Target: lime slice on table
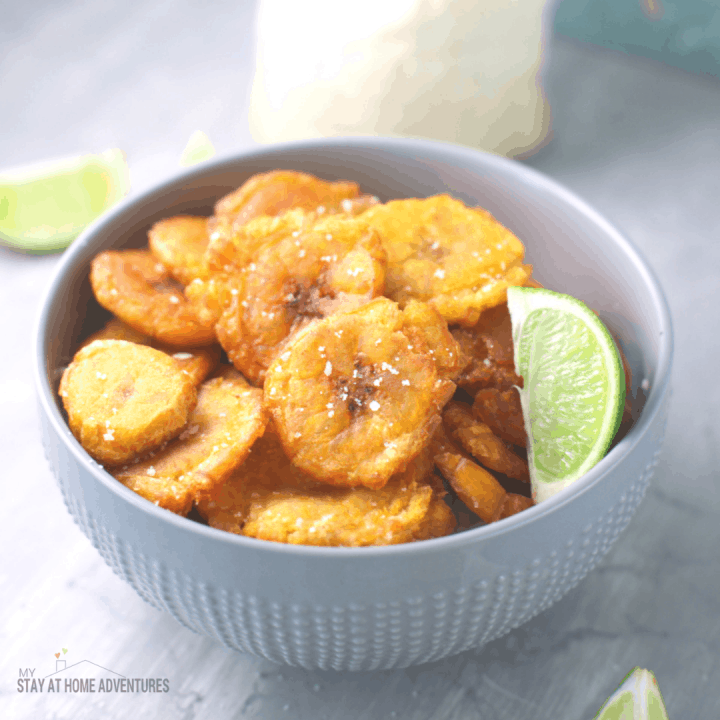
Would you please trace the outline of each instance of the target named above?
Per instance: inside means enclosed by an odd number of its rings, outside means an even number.
[[[190,166],[209,159],[215,155],[215,149],[207,134],[200,130],[196,130],[191,136],[181,155],[180,161],[180,165],[185,166]]]
[[[124,153],[115,148],[99,154],[81,156],[52,161],[0,172],[0,244],[34,254],[54,252],[67,246],[85,226],[123,197],[129,191],[129,175]]]
[[[533,497],[537,503],[546,500],[582,476],[604,456],[619,427],[625,398],[624,374],[618,351],[611,336],[599,318],[582,302],[569,296],[543,289],[513,287],[508,289],[508,306],[511,314],[516,372],[523,377],[524,387],[519,390],[528,442],[528,458]]]
[[[594,720],[668,720],[666,708],[654,675],[651,671],[636,667],[624,680],[618,689],[606,702],[599,711]]]

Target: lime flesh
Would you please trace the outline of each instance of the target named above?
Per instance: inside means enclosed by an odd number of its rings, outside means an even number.
[[[519,390],[528,441],[528,457],[533,497],[537,503],[547,499],[581,477],[604,456],[619,427],[625,396],[624,374],[619,354],[612,338],[600,320],[586,305],[572,297],[543,289],[527,288],[509,288],[508,303],[512,321],[516,372],[523,377],[524,387]]]
[[[595,717],[595,720],[668,720],[667,711],[654,674],[648,670],[637,667],[627,676],[619,688],[606,702]]]
[[[190,166],[209,159],[215,155],[215,149],[207,134],[202,131],[198,130],[191,135],[185,148],[184,149],[180,159],[180,165],[185,166]]]
[[[104,153],[70,158],[0,173],[0,243],[26,252],[38,254],[57,251],[65,247],[93,220],[123,197],[129,189],[128,171],[123,152],[110,149]]]

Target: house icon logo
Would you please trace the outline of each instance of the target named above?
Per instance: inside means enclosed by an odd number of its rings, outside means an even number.
[[[60,659],[60,652],[55,653],[56,661],[56,672],[60,672],[61,670],[65,670],[67,666],[66,659]],[[62,653],[63,655],[67,654],[68,650],[67,648],[62,648]]]
[[[69,653],[67,648],[61,648],[60,652],[55,653],[55,670],[44,677],[36,676],[36,668],[20,668],[17,683],[17,692],[22,693],[111,693],[168,693],[170,688],[169,678],[157,677],[129,677],[87,659],[68,662],[65,656]]]

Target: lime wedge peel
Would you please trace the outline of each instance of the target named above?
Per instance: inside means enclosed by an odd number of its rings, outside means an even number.
[[[116,148],[97,154],[71,157],[0,171],[0,244],[32,254],[45,254],[63,249],[91,222],[125,196],[130,188],[129,173],[124,153]]]
[[[648,670],[637,667],[631,671],[617,690],[606,702],[599,711],[593,720],[668,720],[667,711],[654,674]]]
[[[543,289],[517,287],[508,289],[508,304],[512,322],[516,372],[523,377],[524,385],[519,391],[528,441],[528,458],[533,497],[537,503],[548,499],[584,475],[605,455],[619,427],[625,396],[624,374],[618,351],[610,334],[598,317],[582,302],[570,296]]]

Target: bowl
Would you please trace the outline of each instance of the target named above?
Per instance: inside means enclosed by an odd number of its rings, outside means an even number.
[[[653,272],[630,242],[581,199],[540,173],[515,162],[456,145],[408,139],[354,138],[309,141],[261,149],[206,163],[123,202],[87,229],[61,260],[43,303],[37,328],[36,374],[44,448],[70,514],[113,570],[153,606],[168,611],[179,623],[237,650],[309,669],[364,670],[404,667],[434,660],[490,642],[550,607],[600,562],[639,506],[657,463],[667,416],[672,349],[671,321],[666,301]],[[107,315],[94,301],[88,278],[89,262],[101,250],[144,246],[148,227],[163,217],[181,213],[210,214],[214,201],[256,173],[279,168],[303,170],[327,179],[351,179],[382,199],[449,193],[469,204],[483,205],[524,241],[537,278],[550,288],[575,295],[597,310],[620,341],[633,369],[633,396],[646,392],[644,407],[631,430],[591,472],[547,501],[500,522],[442,538],[389,547],[331,548],[283,545],[225,533],[154,506],[116,481],[89,457],[69,431],[57,394],[58,379],[79,341],[102,324]]]

